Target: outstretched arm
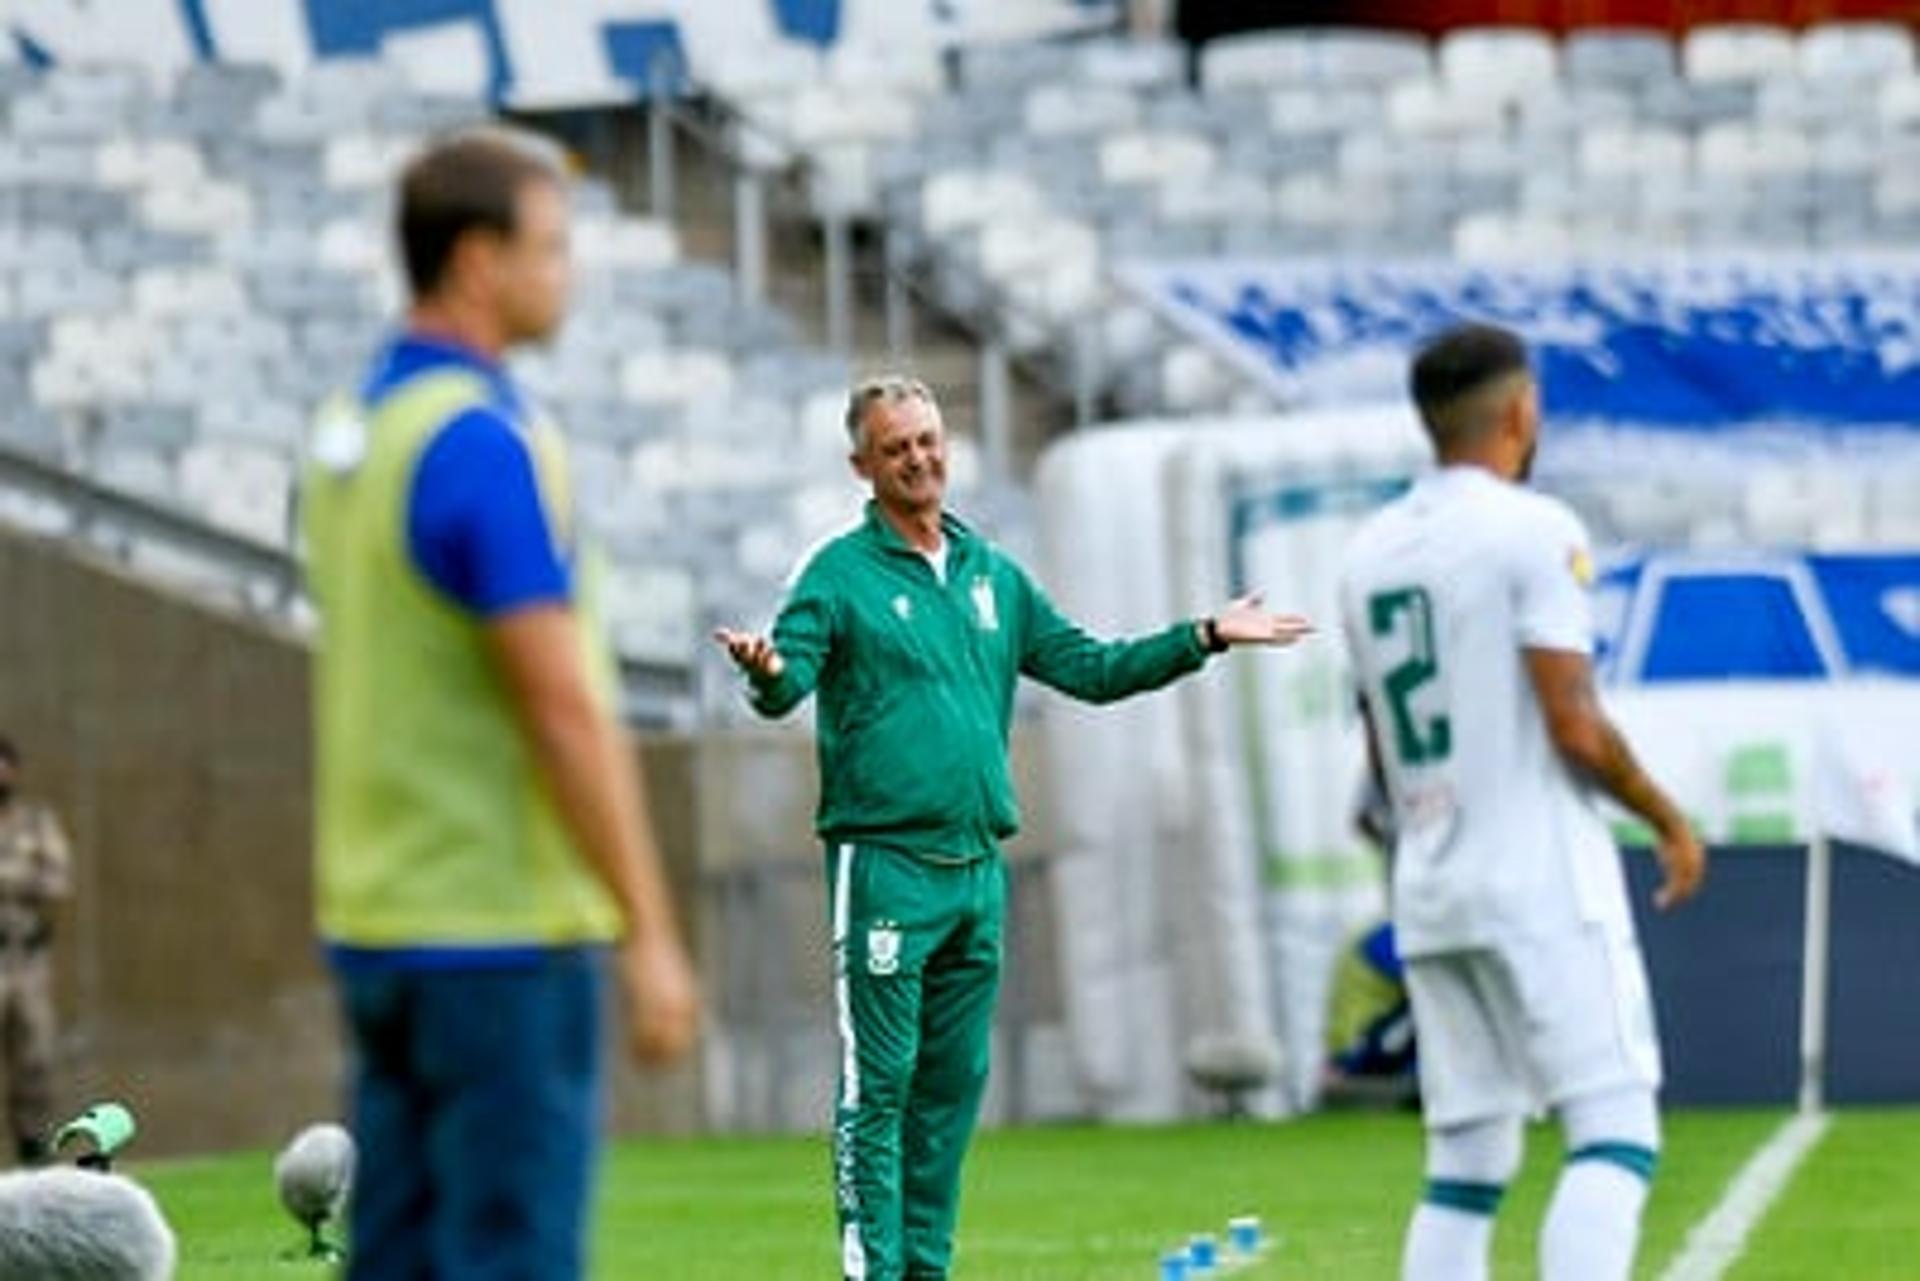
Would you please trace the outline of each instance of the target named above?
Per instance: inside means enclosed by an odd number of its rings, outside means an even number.
[[[1209,619],[1180,622],[1144,638],[1102,641],[1091,636],[1061,614],[1044,592],[1023,575],[1021,581],[1026,598],[1020,670],[1040,682],[1083,701],[1103,703],[1161,687],[1199,668],[1209,654],[1239,645],[1290,645],[1313,630],[1305,618],[1266,612],[1255,595],[1237,599]]]
[[[750,705],[762,715],[773,719],[784,715],[813,691],[830,650],[832,637],[832,611],[828,601],[812,590],[804,576],[768,635],[718,627],[713,637],[748,679]]]
[[[1529,647],[1521,651],[1554,747],[1569,766],[1592,781],[1600,790],[1648,823],[1656,835],[1656,850],[1665,878],[1654,899],[1662,910],[1684,901],[1698,891],[1706,871],[1704,851],[1678,808],[1639,764],[1626,741],[1601,708],[1594,687],[1590,660],[1582,652]]]

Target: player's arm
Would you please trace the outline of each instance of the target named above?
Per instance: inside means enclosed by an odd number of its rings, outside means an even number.
[[[1356,801],[1354,819],[1355,828],[1366,838],[1382,848],[1390,850],[1393,842],[1388,820],[1384,816],[1384,799],[1389,795],[1371,707],[1365,695],[1356,696],[1356,706],[1363,734],[1366,758],[1366,776],[1362,794]]]
[[[629,743],[597,696],[574,605],[571,576],[555,540],[527,446],[513,425],[482,409],[449,423],[423,454],[408,501],[409,552],[426,581],[478,621],[487,655],[518,722],[539,776],[579,854],[619,906],[627,928],[618,966],[633,1047],[639,1057],[656,1062],[678,1056],[692,1044],[698,1017],[697,990],[677,927]]]
[[[831,599],[821,584],[822,575],[812,565],[802,574],[776,620],[770,636],[718,627],[713,637],[747,678],[749,703],[761,715],[772,719],[783,716],[813,692],[832,651],[835,613]]]
[[[1690,898],[1699,888],[1705,873],[1705,854],[1679,809],[1638,763],[1624,737],[1605,715],[1595,689],[1590,658],[1579,651],[1527,647],[1522,654],[1552,743],[1566,764],[1652,827],[1665,880],[1656,894],[1656,905],[1664,909]]]
[[[1210,652],[1208,631],[1219,649],[1254,644],[1289,646],[1311,632],[1311,624],[1297,615],[1276,615],[1262,608],[1258,595],[1237,599],[1209,619],[1182,621],[1145,637],[1106,641],[1092,636],[1064,616],[1045,593],[1023,573],[1018,573],[1022,633],[1020,672],[1086,703],[1105,703],[1161,687],[1201,666]]]
[[[1519,648],[1551,741],[1566,765],[1652,827],[1665,878],[1655,900],[1662,909],[1687,899],[1697,890],[1704,875],[1704,853],[1679,810],[1639,765],[1623,737],[1604,714],[1595,689],[1590,653],[1594,632],[1589,593],[1592,563],[1585,531],[1571,511],[1551,506],[1540,508],[1527,525],[1514,530],[1510,562]]]
[[[586,667],[578,623],[569,605],[547,602],[512,611],[487,623],[487,645],[562,819],[580,852],[619,906],[628,927],[622,964],[625,983],[635,1007],[632,1012],[636,1053],[651,1062],[673,1059],[690,1046],[697,1024],[698,1000],[652,829],[644,792],[627,736],[595,699]]]

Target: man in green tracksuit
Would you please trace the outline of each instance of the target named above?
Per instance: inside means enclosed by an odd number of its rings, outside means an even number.
[[[821,548],[803,568],[769,637],[722,629],[716,636],[747,675],[752,705],[765,716],[780,717],[816,690],[821,796],[816,826],[827,847],[841,1071],[834,1139],[837,1208],[846,1281],[938,1281],[948,1276],[961,1166],[984,1087],[1001,956],[1006,880],[998,846],[1019,824],[1006,748],[1017,677],[1023,673],[1081,700],[1105,702],[1161,687],[1235,644],[1287,645],[1311,630],[1303,618],[1270,614],[1249,596],[1208,619],[1183,621],[1142,639],[1102,643],[1063,617],[1016,563],[944,510],[947,448],[939,411],[923,384],[891,377],[856,387],[846,413],[854,468],[873,490],[863,523]]]

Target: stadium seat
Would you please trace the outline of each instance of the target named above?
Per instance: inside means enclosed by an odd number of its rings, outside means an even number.
[[[383,190],[392,183],[405,161],[419,147],[419,140],[409,136],[387,133],[352,133],[327,140],[322,163],[325,180],[329,185],[348,191]]]
[[[178,141],[157,140],[147,141],[122,136],[112,138],[101,145],[96,154],[96,178],[102,186],[112,189],[142,188],[164,183],[191,184],[204,181],[204,163],[199,149]]]
[[[623,401],[635,405],[677,405],[690,408],[697,405],[724,403],[734,390],[734,370],[724,356],[712,351],[681,350],[636,353],[623,362],[620,373],[620,388]]]
[[[1023,109],[1023,124],[1028,133],[1037,138],[1096,136],[1128,129],[1139,123],[1142,112],[1141,101],[1127,89],[1100,85],[1048,84],[1034,87],[1026,96]]]
[[[1792,32],[1786,28],[1763,23],[1711,23],[1693,27],[1682,40],[1682,64],[1686,77],[1695,82],[1749,81],[1794,74],[1799,67],[1799,51]]]
[[[656,220],[629,218],[581,218],[576,221],[573,231],[573,250],[576,261],[585,267],[650,271],[672,265],[679,260],[678,238],[672,226]]]
[[[1701,175],[1751,179],[1792,177],[1806,174],[1812,167],[1812,149],[1806,135],[1796,130],[1737,124],[1713,126],[1701,134],[1697,144],[1696,163]]]
[[[1385,123],[1385,101],[1380,94],[1365,88],[1328,89],[1277,88],[1268,97],[1267,129],[1277,134],[1337,135],[1345,132],[1375,128]]]
[[[1377,29],[1336,27],[1321,29],[1315,39],[1319,78],[1333,84],[1385,84],[1430,76],[1435,68],[1432,50],[1426,39],[1409,33]]]
[[[1111,184],[1156,184],[1202,181],[1212,174],[1218,163],[1217,152],[1205,138],[1189,134],[1138,131],[1117,134],[1104,139],[1099,146],[1099,168],[1102,179]]]
[[[239,277],[230,271],[217,268],[156,267],[139,273],[133,281],[131,301],[136,312],[146,316],[163,317],[238,313],[246,310],[248,301]]]
[[[1920,75],[1909,74],[1891,77],[1880,86],[1875,103],[1879,122],[1886,130],[1897,132],[1920,132]]]
[[[44,141],[0,136],[0,190],[16,189],[37,184],[57,184],[84,185],[94,180],[96,162],[91,148],[69,141]]]
[[[177,470],[169,457],[156,451],[141,449],[103,449],[95,455],[88,470],[94,479],[107,486],[153,501],[173,503],[178,490]]]
[[[1692,148],[1687,136],[1671,130],[1602,127],[1583,133],[1579,138],[1578,154],[1581,173],[1597,178],[1637,178],[1685,174],[1692,165]]]
[[[1632,91],[1673,80],[1678,76],[1678,57],[1673,43],[1664,32],[1650,29],[1622,28],[1586,28],[1569,33],[1561,50],[1564,75],[1571,85],[1622,88]]]
[[[1440,39],[1436,53],[1441,81],[1456,97],[1516,100],[1551,89],[1559,79],[1559,54],[1551,37],[1542,30],[1524,27],[1472,27],[1453,30]]]
[[[18,271],[28,268],[82,267],[87,257],[85,242],[70,230],[54,227],[19,227],[0,224],[0,271]]]
[[[1798,71],[1809,81],[1839,81],[1856,83],[1863,80],[1880,80],[1914,73],[1916,63],[1914,40],[1909,28],[1893,22],[1856,21],[1816,23],[1801,33],[1798,49]]]
[[[946,86],[946,74],[935,46],[930,41],[884,45],[839,42],[825,54],[823,72],[827,83],[845,92],[852,91],[862,95],[875,92],[894,93],[914,98],[924,98],[939,94]],[[901,10],[910,10],[912,6],[891,6]]]
[[[1506,97],[1497,90],[1483,93],[1466,93],[1448,81],[1403,81],[1391,87],[1386,98],[1386,121],[1397,132],[1418,137],[1451,136],[1496,133],[1503,129],[1506,116]]]
[[[1754,114],[1755,123],[1793,129],[1818,130],[1847,126],[1858,121],[1862,115],[1860,82],[1834,79],[1819,81],[1797,77],[1769,79],[1759,82]]]
[[[1391,188],[1382,178],[1356,175],[1338,179],[1326,173],[1313,173],[1282,180],[1274,198],[1281,224],[1334,236],[1343,229],[1383,225],[1392,201]]]
[[[1141,91],[1179,85],[1185,79],[1186,55],[1182,45],[1169,41],[1151,41],[1125,38],[1088,41],[1077,51],[1073,77],[1087,85]]]
[[[1209,42],[1200,53],[1200,82],[1207,92],[1249,88],[1260,89],[1299,84],[1335,86],[1384,85],[1397,81],[1424,78],[1433,72],[1432,52],[1422,38],[1400,33],[1337,28],[1308,31],[1259,32],[1225,37]]]
[[[1570,222],[1546,216],[1514,216],[1498,214],[1475,214],[1462,219],[1454,229],[1453,250],[1457,257],[1471,261],[1496,261],[1567,257],[1573,249],[1574,237]]]
[[[1026,177],[1006,173],[968,169],[937,174],[928,180],[921,204],[921,218],[924,229],[930,236],[945,237],[974,228],[999,213],[1019,214],[1036,212],[1044,207],[1045,200],[1036,184]]]
[[[1175,182],[1159,187],[1155,199],[1155,210],[1161,222],[1174,225],[1201,224],[1224,224],[1238,220],[1268,218],[1274,210],[1274,192],[1264,177],[1229,171],[1212,180],[1198,183]]]
[[[1305,32],[1285,31],[1240,34],[1214,39],[1201,48],[1199,59],[1199,82],[1207,93],[1245,89],[1260,89],[1304,83],[1321,79],[1315,37]]]
[[[179,181],[170,177],[167,181],[147,188],[139,203],[141,219],[156,230],[206,234],[218,236],[239,232],[253,224],[255,203],[246,188],[216,181]]]

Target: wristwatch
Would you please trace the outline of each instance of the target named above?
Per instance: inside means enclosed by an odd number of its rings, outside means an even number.
[[[1221,637],[1214,616],[1207,616],[1202,620],[1201,627],[1203,646],[1210,653],[1217,654],[1226,652],[1230,647],[1229,643]]]

